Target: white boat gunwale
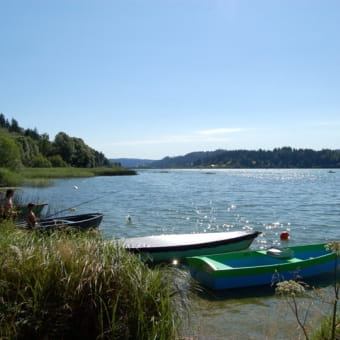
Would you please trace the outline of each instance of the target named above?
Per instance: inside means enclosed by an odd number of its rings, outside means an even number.
[[[203,248],[213,248],[222,245],[226,245],[236,243],[242,241],[251,240],[255,238],[262,233],[258,231],[250,231],[248,232],[238,232],[235,237],[226,237],[233,232],[210,233],[216,235],[216,237],[220,236],[222,238],[211,241],[200,241],[196,243],[176,244],[166,244],[155,246],[146,243],[142,243],[138,244],[138,240],[147,240],[153,238],[160,237],[173,236],[171,235],[162,235],[146,237],[135,238],[125,239],[121,239],[124,245],[124,248],[132,252],[137,253],[142,252],[155,253],[162,252],[181,251],[198,249]],[[195,237],[195,235],[200,235],[203,237],[209,234],[206,233],[199,234],[175,234],[175,236],[183,237]]]

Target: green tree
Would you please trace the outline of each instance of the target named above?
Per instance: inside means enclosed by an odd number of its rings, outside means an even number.
[[[65,132],[61,132],[56,135],[53,145],[52,155],[60,155],[63,160],[72,166],[77,167],[85,167],[90,168],[98,166],[108,165],[109,162],[102,153],[98,152],[91,148],[80,138],[70,137]]]
[[[31,166],[37,168],[48,168],[52,166],[51,162],[40,153],[33,157],[33,158],[31,162]]]
[[[14,170],[18,169],[21,165],[20,156],[20,151],[18,146],[14,141],[14,140],[6,136],[2,135],[0,135],[0,167],[7,168]]]
[[[13,119],[12,118],[11,123],[9,127],[9,131],[12,132],[18,133],[22,133],[22,130],[19,125],[17,121],[18,120]]]
[[[49,139],[49,135],[45,133],[45,134],[40,135],[39,141],[38,142],[39,150],[45,157],[50,155],[52,151],[52,144]]]
[[[0,116],[0,127],[2,128],[6,128],[6,119],[3,113],[1,113]]]
[[[34,140],[39,140],[41,136],[39,134],[36,128],[35,129],[31,130],[33,129],[26,129],[24,133],[26,137],[27,136],[30,137]]]
[[[72,161],[71,165],[75,166],[76,167],[85,167],[90,168],[95,166],[95,157],[93,152],[91,148],[86,145],[82,139],[78,138],[72,138],[74,144],[75,150]]]
[[[38,144],[29,137],[26,137],[22,135],[19,135],[15,137],[15,141],[19,147],[20,150],[21,160],[24,166],[31,166],[31,160],[36,156],[39,154],[39,149]]]
[[[95,150],[93,150],[95,157],[95,162],[96,166],[100,166],[98,167],[105,166],[109,166],[110,164],[109,160],[106,158],[102,152],[99,152]]]
[[[70,164],[72,164],[75,151],[75,146],[73,141],[71,137],[69,137],[66,133],[62,132],[59,132],[56,136],[53,145],[54,148],[53,153],[55,155],[60,155],[64,161]]]
[[[62,158],[60,155],[55,155],[48,157],[48,159],[53,167],[67,167],[68,165]]]

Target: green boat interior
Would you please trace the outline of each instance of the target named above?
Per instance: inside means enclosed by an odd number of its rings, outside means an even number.
[[[242,254],[238,254],[234,256],[234,254],[229,254],[223,258],[224,257],[219,255],[206,257],[202,256],[201,259],[210,267],[214,270],[226,270],[231,269],[251,267],[266,266],[283,264],[296,263],[324,255],[328,253],[324,248],[319,250],[313,250],[309,251],[297,252],[296,256],[289,258],[282,258],[268,255],[267,250],[261,250],[250,252],[245,252]]]

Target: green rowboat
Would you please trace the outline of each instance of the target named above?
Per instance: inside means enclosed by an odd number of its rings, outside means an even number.
[[[216,290],[264,285],[271,285],[281,281],[289,280],[299,278],[303,279],[325,273],[329,272],[333,272],[340,269],[337,256],[331,251],[326,249],[326,244],[316,244],[312,245],[307,245],[291,247],[284,249],[275,248],[267,250],[261,250],[245,251],[212,255],[190,257],[186,259],[192,277],[203,285],[211,289]]]

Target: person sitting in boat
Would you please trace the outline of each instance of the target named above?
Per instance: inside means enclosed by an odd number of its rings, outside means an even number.
[[[36,217],[36,216],[33,210],[35,206],[35,204],[33,203],[29,203],[27,206],[28,212],[25,218],[25,222],[26,221],[29,228],[33,228],[40,219]]]
[[[17,215],[16,211],[14,209],[13,196],[14,198],[14,191],[13,189],[9,189],[6,191],[6,195],[4,200],[2,204],[1,211],[2,217],[5,219],[9,219],[7,218],[13,217]]]

